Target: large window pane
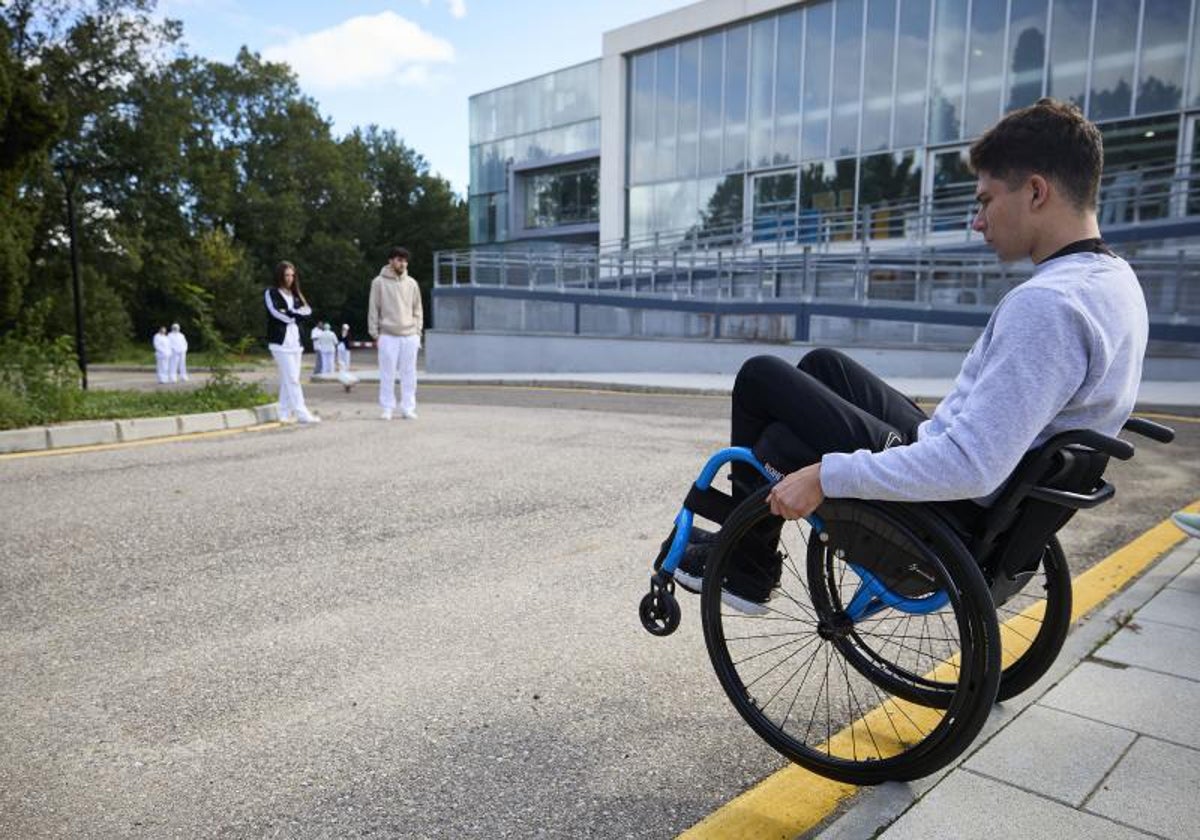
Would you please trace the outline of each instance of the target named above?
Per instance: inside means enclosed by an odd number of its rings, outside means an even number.
[[[750,145],[749,158],[752,166],[768,166],[771,162],[775,72],[774,67],[775,35],[775,18],[771,17],[754,22],[751,29],[750,86]]]
[[[1101,187],[1099,219],[1102,227],[1157,219],[1168,215],[1171,184],[1175,169],[1178,134],[1178,116],[1161,117],[1104,124],[1100,127],[1103,136],[1105,164]]]
[[[631,118],[629,164],[629,183],[640,183],[648,180],[653,176],[654,160],[654,89],[655,53],[644,53],[634,57],[632,61],[630,85],[630,112]]]
[[[894,130],[893,145],[899,147],[922,144],[925,136],[925,112],[928,75],[928,46],[930,19],[930,0],[901,0],[899,27],[899,44],[896,64],[897,70]]]
[[[772,162],[777,165],[795,162],[799,157],[799,140],[801,93],[801,68],[803,25],[802,13],[794,10],[779,17],[777,29],[777,48],[775,91],[775,120]]]
[[[526,229],[542,229],[570,225],[598,222],[599,210],[597,186],[599,165],[598,160],[581,164],[574,164],[536,172],[524,177],[524,225]]]
[[[1192,55],[1188,100],[1190,107],[1200,107],[1200,23],[1198,23],[1192,34],[1191,56]]]
[[[698,183],[698,203],[701,232],[707,236],[726,237],[731,235],[743,219],[744,193],[744,176],[740,173],[726,176],[722,178],[704,179]]]
[[[678,87],[678,132],[677,173],[678,177],[696,177],[699,152],[699,65],[700,43],[698,38],[679,44]]]
[[[931,228],[935,231],[946,231],[965,232],[970,224],[975,202],[974,197],[977,178],[970,171],[968,150],[964,148],[935,153],[933,157],[933,176],[931,202]]]
[[[628,192],[628,238],[631,245],[642,244],[652,235],[652,218],[653,186],[643,186],[631,187]]]
[[[657,51],[655,92],[656,126],[655,153],[656,158],[655,179],[673,178],[675,169],[676,125],[675,89],[676,85],[676,46],[663,47]]]
[[[889,148],[891,133],[892,89],[895,75],[893,71],[893,59],[897,0],[869,0],[867,15],[866,48],[868,57],[864,82],[862,140],[863,151]]]
[[[1047,95],[1083,107],[1085,102],[1088,60],[1088,52],[1092,15],[1092,0],[1053,0],[1052,12],[1051,41],[1049,75],[1047,86]]]
[[[791,171],[783,173],[754,176],[752,183],[752,208],[751,237],[754,242],[774,241],[794,238],[797,203],[797,172]]]
[[[857,152],[861,93],[861,77],[864,0],[838,0],[836,10],[833,100],[833,121],[831,131],[831,149],[835,155],[852,154]]]
[[[1187,54],[1187,35],[1189,20],[1189,4],[1180,0],[1146,0],[1145,4],[1140,68],[1138,76],[1138,91],[1136,110],[1139,114],[1178,109],[1182,101],[1182,92]]]
[[[934,143],[955,140],[961,136],[964,61],[966,38],[967,0],[941,0],[937,4],[934,36],[929,142]]]
[[[700,143],[700,174],[714,174],[719,172],[721,167],[723,79],[722,73],[724,33],[717,32],[704,37],[701,43]]]
[[[828,152],[829,109],[831,44],[832,40],[833,3],[826,3],[806,8],[805,46],[804,55],[804,97],[801,151],[802,159],[824,157]]]
[[[1092,67],[1091,93],[1089,103],[1089,115],[1094,121],[1128,116],[1131,112],[1133,78],[1139,7],[1139,0],[1098,0],[1097,5]]]
[[[681,239],[695,222],[695,201],[696,181],[687,181],[663,183],[655,186],[654,210],[654,229],[658,236],[660,244]]]
[[[871,238],[901,238],[918,233],[919,207],[921,184],[921,169],[916,151],[887,153],[864,157],[860,162],[858,212],[866,227],[865,234]]]
[[[1048,9],[1047,0],[1013,0],[1011,10],[1009,44],[1009,63],[1008,94],[1005,112],[1032,104],[1041,96],[1046,58],[1046,28]]]
[[[747,160],[747,129],[749,34],[749,26],[739,26],[726,31],[724,115],[724,128],[725,134],[722,169],[726,171],[746,169]]]
[[[802,241],[826,242],[833,240],[845,240],[854,238],[855,158],[832,161],[820,161],[809,163],[801,168],[798,237]]]
[[[1003,83],[1004,65],[1005,10],[1003,2],[975,2],[972,12],[968,56],[968,75],[964,133],[969,137],[978,136],[998,120]]]

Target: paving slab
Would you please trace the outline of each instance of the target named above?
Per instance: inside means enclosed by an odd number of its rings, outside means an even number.
[[[1143,610],[1096,654],[1098,658],[1166,673],[1194,680],[1200,681],[1200,631],[1144,619]],[[1200,594],[1195,594],[1195,598],[1200,602]]]
[[[879,836],[885,840],[1028,840],[1032,838],[1052,838],[1056,840],[1140,840],[1151,836],[1101,817],[1076,810],[1066,805],[972,773],[959,771],[953,774]]]
[[[1129,751],[1088,804],[1086,810],[1120,821],[1173,840],[1191,840],[1197,836],[1197,827],[1200,823],[1200,798],[1195,794],[1200,788],[1200,751],[1175,745],[1151,738],[1140,738]]]
[[[964,767],[986,776],[1076,807],[1080,806],[1115,765],[1138,735],[1131,731],[1051,709],[1035,706],[1030,708],[966,761]]]
[[[1195,748],[1200,748],[1200,726],[1196,725],[1197,711],[1200,707],[1200,684],[1190,680],[1121,665],[1108,665],[1086,660],[1040,701],[1041,705],[1080,715]]]
[[[1137,613],[1139,618],[1188,628],[1200,631],[1200,594],[1183,589],[1166,588]]]
[[[46,427],[32,427],[26,428],[0,431],[0,453],[18,452],[45,449],[48,445],[48,436]]]
[[[47,427],[48,439],[49,448],[60,448],[115,443],[119,441],[116,423],[112,421],[96,421],[98,422],[75,423],[51,426]]]
[[[255,425],[259,422],[257,415],[252,409],[236,409],[223,412],[227,429],[242,428]]]
[[[183,415],[179,417],[180,434],[184,434],[222,430],[226,429],[224,412],[210,412],[210,413]]]
[[[1200,563],[1196,563],[1182,573],[1170,584],[1170,588],[1193,592],[1200,593]],[[1200,540],[1189,540],[1184,544],[1193,548],[1200,551]]]
[[[129,441],[168,436],[178,434],[179,427],[178,418],[174,417],[156,417],[154,418],[136,418],[117,421],[118,433],[121,441]]]

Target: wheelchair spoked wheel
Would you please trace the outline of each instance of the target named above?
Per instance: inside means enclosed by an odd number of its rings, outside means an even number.
[[[919,536],[906,522],[904,508],[863,502],[829,502],[820,509],[828,533],[868,534],[878,547],[897,545],[905,558],[917,558],[930,590],[923,615],[905,612],[922,594],[896,605],[875,598],[864,611],[863,581],[847,553],[833,539],[827,544],[812,538],[806,523],[785,522],[779,544],[782,565],[779,584],[761,614],[751,616],[724,604],[721,589],[738,565],[739,544],[753,528],[771,518],[763,489],[748,498],[727,521],[707,564],[701,606],[707,648],[720,682],[735,708],[760,737],[787,758],[821,775],[857,785],[915,779],[936,771],[957,757],[981,730],[995,697],[1000,676],[998,631],[990,595],[976,564],[963,562],[964,549],[935,535]]]
[[[1072,601],[1072,585],[1069,567],[1057,537],[1051,537],[1045,548],[1035,573],[1022,589],[997,608],[1001,646],[1001,661],[1002,673],[997,700],[1004,701],[1026,690],[1044,674],[1054,662],[1065,640],[1071,623]]]

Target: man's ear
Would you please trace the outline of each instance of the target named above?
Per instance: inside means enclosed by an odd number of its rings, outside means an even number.
[[[1041,174],[1034,174],[1030,178],[1031,195],[1034,209],[1043,207],[1049,196],[1050,184]]]

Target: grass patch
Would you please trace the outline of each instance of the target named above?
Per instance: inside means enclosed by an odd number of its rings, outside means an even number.
[[[197,390],[159,392],[111,390],[84,391],[69,415],[48,422],[62,422],[74,420],[125,419],[211,412],[255,407],[275,401],[258,384],[213,380]]]

